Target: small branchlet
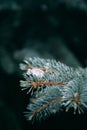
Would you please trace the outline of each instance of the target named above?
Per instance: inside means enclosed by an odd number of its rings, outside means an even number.
[[[66,65],[55,60],[36,58],[26,58],[24,61],[24,63],[20,64],[20,69],[23,70],[23,74],[24,80],[22,80],[20,81],[20,85],[22,89],[23,90],[27,89],[27,94],[30,93],[31,95],[30,102],[27,107],[27,111],[25,116],[26,116],[28,120],[30,120],[34,121],[35,119],[38,120],[44,119],[47,117],[51,114],[58,112],[62,109],[65,108],[67,112],[70,108],[73,108],[74,109],[74,113],[78,112],[79,114],[85,112],[83,111],[87,109],[87,78],[86,69],[80,68],[75,68],[69,67]]]

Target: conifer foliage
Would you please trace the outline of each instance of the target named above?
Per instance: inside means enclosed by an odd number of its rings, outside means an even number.
[[[27,111],[25,115],[26,116],[28,120],[32,121],[32,122],[36,120],[41,120],[46,118],[50,115],[60,111],[63,109],[67,111],[71,109],[72,107],[74,115],[76,113],[83,114],[87,107],[87,73],[86,69],[80,67],[76,68],[70,67],[60,62],[53,59],[44,59],[36,57],[32,58],[28,57],[29,58],[25,58],[24,62],[20,64],[20,68],[23,72],[23,76],[24,80],[20,80],[20,85],[22,90],[28,89],[27,90],[27,94],[30,94],[31,96],[29,100],[29,103],[27,107]]]

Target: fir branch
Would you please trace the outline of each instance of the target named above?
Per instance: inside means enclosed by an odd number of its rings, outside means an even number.
[[[80,75],[79,74],[76,70],[76,73],[73,68],[67,66],[59,62],[57,62],[54,60],[45,59],[35,58],[27,58],[24,60],[25,64],[20,64],[20,68],[26,72],[23,75],[26,81],[20,81],[20,85],[22,88],[22,90],[27,89],[28,89],[30,90],[26,93],[33,92],[34,89],[41,90],[37,88],[41,88],[46,87],[53,85],[64,85],[71,80],[76,77]]]
[[[40,87],[45,86],[52,86],[57,85],[55,86],[60,85],[62,85],[60,86],[65,85],[68,83],[66,82],[62,82],[61,80],[61,82],[47,81],[35,81],[37,82],[31,81],[22,81],[21,79],[20,84],[20,86],[24,87],[21,89],[24,89],[22,90],[27,89],[26,85],[30,85],[32,88],[36,90],[40,85]]]
[[[51,114],[55,113],[59,111],[61,107],[60,108],[61,102],[60,104],[62,97],[62,96],[59,90],[59,89],[54,86],[54,88],[48,88],[47,90],[47,88],[42,92],[44,93],[40,92],[37,97],[36,95],[35,97],[30,99],[30,103],[27,107],[28,112],[27,113],[25,116],[26,116],[28,120],[32,120],[36,118],[38,120],[44,119],[46,118]]]
[[[40,120],[49,117],[47,116],[58,111],[62,109],[63,108],[67,109],[65,110],[67,111],[72,108],[74,109],[74,113],[76,113],[78,111],[79,114],[84,113],[84,112],[87,108],[87,78],[86,69],[80,68],[73,68],[66,65],[55,60],[44,59],[36,58],[26,58],[23,64],[20,64],[20,68],[24,71],[23,74],[25,80],[24,81],[22,80],[20,81],[20,85],[24,91],[24,89],[29,89],[27,93],[31,93],[30,103],[28,104],[27,108],[28,112],[26,114],[27,119],[30,120],[36,119]]]
[[[67,86],[62,90],[62,94],[64,95],[62,102],[62,104],[65,108],[67,112],[70,108],[74,108],[74,115],[78,109],[78,112],[79,114],[84,113],[84,108],[86,111],[87,107],[87,82],[85,78],[87,77],[84,78],[77,78],[69,82]]]

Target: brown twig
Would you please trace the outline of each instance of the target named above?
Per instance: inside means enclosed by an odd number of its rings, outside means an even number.
[[[54,71],[50,69],[47,69],[43,67],[39,67],[31,66],[27,65],[26,68],[27,69],[31,69],[35,68],[39,69],[43,71],[46,71],[52,73],[53,72],[54,74]]]
[[[36,82],[31,82],[32,88],[37,89],[38,87],[38,86],[42,85],[46,85],[50,86],[55,85],[66,85],[68,83],[66,82],[61,82],[63,81],[59,82],[49,81],[38,81]]]
[[[80,103],[79,99],[80,93],[76,93],[78,94],[73,98],[68,99],[71,101],[75,101],[76,103],[76,104],[80,105]]]
[[[41,106],[32,112],[32,113],[34,116],[38,113],[46,108],[51,105],[57,102],[61,101],[62,97],[56,97],[58,98],[54,99],[46,104]]]

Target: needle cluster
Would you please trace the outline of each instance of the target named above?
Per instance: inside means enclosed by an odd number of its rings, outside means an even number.
[[[24,80],[20,80],[20,85],[22,89],[23,90],[27,89],[27,94],[29,93],[31,94],[31,98],[29,99],[29,103],[27,107],[27,111],[25,117],[26,115],[27,119],[31,121],[44,119],[48,117],[49,115],[54,114],[64,108],[67,111],[72,108],[74,113],[78,112],[79,114],[84,113],[84,112],[87,108],[87,78],[86,69],[80,68],[73,68],[66,65],[62,63],[52,59],[47,59],[35,58],[37,57],[32,58],[28,57],[30,58],[26,58],[23,63],[20,64],[20,69],[23,70],[23,74]]]

